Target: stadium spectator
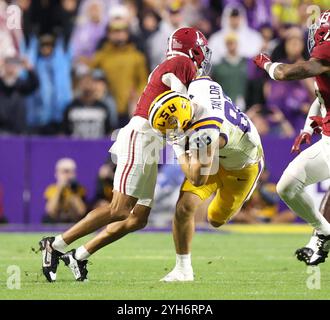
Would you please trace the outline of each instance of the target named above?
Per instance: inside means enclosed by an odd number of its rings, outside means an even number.
[[[258,30],[260,26],[266,23],[271,21],[271,7],[270,5],[272,0],[241,0],[242,5],[246,11],[247,20],[249,27]]]
[[[70,52],[65,49],[64,42],[62,38],[55,39],[52,35],[44,35],[40,37],[39,41],[34,37],[30,39],[29,45],[26,49],[27,54],[32,58],[32,63],[36,66],[36,70],[40,83],[39,89],[28,101],[28,124],[33,132],[44,134],[53,134],[58,132],[65,108],[72,98],[71,81],[71,63]]]
[[[27,58],[11,57],[7,57],[2,63],[0,60],[0,132],[21,134],[27,131],[26,120],[26,97],[31,94],[37,89],[39,84],[37,76],[31,64]],[[22,70],[26,72],[26,77],[24,78],[19,76]]]
[[[225,38],[226,52],[225,56],[221,59],[220,63],[213,66],[213,78],[218,82],[219,82],[228,96],[244,111],[246,105],[244,97],[245,97],[248,77],[247,68],[247,59],[242,57],[238,53],[238,36],[234,33],[228,33]]]
[[[110,116],[109,111],[106,105],[100,101],[96,99],[94,91],[94,80],[91,74],[85,74],[78,79],[77,95],[67,107],[64,115],[63,126],[65,134],[78,138],[93,139],[102,138],[110,132]]]
[[[56,183],[48,186],[45,191],[44,196],[46,200],[45,211],[46,214],[43,219],[43,223],[57,223],[78,222],[86,213],[86,205],[85,201],[86,191],[84,187],[79,184],[76,173],[76,163],[71,158],[62,158],[57,161],[55,168],[55,173]]]
[[[280,211],[280,199],[276,191],[276,184],[269,182],[269,178],[270,174],[266,168],[260,178],[259,183],[250,200],[245,204],[240,212],[233,218],[233,222],[246,223],[285,223],[292,222],[296,220],[295,214],[288,210]]]
[[[32,0],[17,0],[16,3],[20,8],[22,13],[21,19],[22,17],[21,25],[22,23],[22,30],[24,37],[24,39],[25,43],[29,43],[30,37],[32,34],[37,33],[37,29],[33,23],[32,18]]]
[[[71,40],[73,58],[77,58],[81,56],[91,57],[94,53],[100,40],[102,39],[105,33],[107,21],[106,11],[102,0],[89,0],[85,1],[80,10],[81,11],[77,18],[76,23]]]
[[[286,82],[281,82],[269,80],[265,85],[265,89],[266,103],[268,107],[274,114],[270,119],[272,123],[272,131],[277,133],[282,136],[287,137],[293,137],[304,125],[306,113],[308,112],[312,99],[314,88],[312,79],[306,79],[306,80]],[[301,60],[303,60],[304,44],[304,40],[303,33],[298,28],[291,28],[288,32],[284,43],[285,57],[284,62],[291,63]],[[287,121],[288,130],[284,131],[278,128],[281,127],[283,130],[283,121]]]
[[[93,207],[97,207],[110,204],[113,194],[113,182],[115,166],[111,161],[108,161],[100,167],[98,174],[96,188],[96,193]]]
[[[127,24],[129,33],[129,42],[133,43],[138,50],[142,52],[146,51],[145,45],[146,47],[145,38],[141,34],[140,26],[139,25],[139,21],[134,3],[128,1],[124,3],[126,4],[113,5],[109,11],[109,17],[107,23],[115,24],[120,22],[123,24]],[[98,50],[102,48],[104,44],[108,42],[108,33],[106,31],[105,35],[99,42],[97,49]]]
[[[47,0],[19,0],[17,3],[23,11],[23,26],[28,28],[32,33],[41,36],[45,34],[55,34],[64,38],[66,44],[68,43],[74,24],[80,1],[78,0],[59,0],[55,1]],[[25,31],[25,36],[30,36]]]
[[[303,51],[299,53],[299,57],[304,59],[307,60],[309,59],[309,54],[307,46],[307,41],[305,40],[305,36],[303,30],[297,26],[283,26],[283,27],[280,33],[280,41],[275,47],[272,53],[271,52],[271,57],[272,59],[276,59],[278,61],[286,61],[288,58],[288,54],[286,49],[287,41],[291,39],[299,39],[303,42],[299,44],[299,48],[303,45],[303,49],[299,49],[302,50]]]
[[[248,59],[248,77],[246,93],[245,98],[247,109],[255,105],[259,105],[258,110],[258,114],[260,110],[261,112],[260,105],[265,105],[265,99],[263,89],[265,83],[267,79],[265,72],[256,66],[252,59]],[[262,37],[262,45],[261,52],[271,55],[274,49],[278,45],[278,40],[275,36],[275,32],[269,23],[266,23],[260,26],[259,31]],[[264,122],[264,120],[260,118],[260,121]],[[253,114],[257,116],[257,113]]]
[[[105,73],[109,86],[109,90],[113,96],[116,102],[119,118],[119,126],[122,127],[129,121],[131,107],[136,104],[138,96],[142,92],[147,81],[148,73],[145,55],[136,49],[135,45],[129,40],[129,27],[126,21],[122,20],[117,20],[109,23],[107,33],[107,42],[95,54],[88,62],[90,67],[100,69]]]
[[[199,19],[197,20],[195,24],[192,25],[192,27],[194,27],[202,32],[206,37],[208,39],[213,32],[215,28],[214,26],[216,25],[215,13],[209,10],[204,9],[201,14]]]
[[[177,29],[184,26],[182,12],[180,4],[175,2],[173,5],[168,6],[164,14],[163,18],[160,22],[158,30],[154,33],[148,42],[148,56],[150,59],[150,66],[151,70],[154,68],[164,60],[164,52],[166,52],[167,42],[170,35]]]
[[[282,28],[281,26],[289,24],[299,25],[302,29],[306,29],[307,25],[307,20],[310,16],[311,12],[307,10],[309,5],[322,5],[322,1],[326,2],[328,0],[323,0],[317,1],[318,0],[291,1],[275,0],[272,4],[271,8],[273,20],[273,24],[276,29]],[[328,10],[329,3],[328,1],[327,6]]]
[[[147,56],[149,67],[150,70],[152,70],[156,67],[159,62],[158,54],[155,54],[158,50],[155,52],[153,45],[154,45],[157,36],[157,32],[159,29],[161,18],[155,11],[149,9],[143,12],[141,16],[140,35],[142,37],[145,39],[146,57]]]
[[[225,55],[225,39],[228,33],[236,33],[238,37],[238,51],[239,55],[246,58],[250,58],[259,53],[261,49],[262,45],[262,37],[257,31],[252,29],[248,27],[245,9],[241,6],[228,6],[224,10],[222,17],[222,29],[212,34],[209,40],[209,45],[212,50],[212,60],[214,64],[218,63]]]
[[[99,69],[95,69],[92,73],[92,76],[94,80],[94,86],[93,84],[95,98],[100,101],[108,107],[109,113],[110,128],[115,129],[119,127],[117,109],[115,101],[108,91],[108,83],[105,75],[103,71]]]
[[[202,18],[204,13],[203,10],[203,5],[202,1],[191,0],[189,1],[184,1],[186,2],[180,1],[176,1],[181,4],[182,18],[185,25],[189,26],[193,26],[197,24]]]
[[[60,0],[59,5],[56,6],[53,14],[55,29],[54,27],[53,33],[61,36],[64,40],[66,46],[69,42],[75,23],[76,16],[78,12],[79,4],[79,0]]]
[[[278,39],[276,37],[274,30],[269,22],[267,23],[265,23],[260,26],[259,31],[262,37],[262,43],[261,52],[263,52],[269,55],[271,55],[278,43]]]

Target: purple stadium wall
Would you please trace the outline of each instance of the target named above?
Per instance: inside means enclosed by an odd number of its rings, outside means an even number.
[[[68,138],[40,138],[0,137],[0,184],[2,185],[4,193],[4,212],[10,223],[39,223],[44,212],[44,208],[45,202],[43,197],[43,193],[47,185],[54,182],[54,165],[59,158],[66,157],[71,157],[77,162],[78,172],[78,179],[87,189],[89,198],[93,197],[95,189],[95,185],[98,168],[104,163],[108,156],[108,150],[111,145],[111,141],[107,139],[94,141],[82,140],[76,140]],[[267,167],[271,173],[271,181],[277,182],[286,165],[294,158],[290,153],[292,139],[280,139],[273,137],[264,137],[263,142]],[[24,190],[29,190],[30,200],[26,192],[24,202],[23,197]]]

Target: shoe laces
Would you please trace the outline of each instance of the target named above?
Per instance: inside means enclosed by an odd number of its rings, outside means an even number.
[[[318,235],[318,238],[316,242],[316,245],[320,251],[327,251],[326,248],[324,248],[325,243],[330,240],[328,238],[323,235]]]

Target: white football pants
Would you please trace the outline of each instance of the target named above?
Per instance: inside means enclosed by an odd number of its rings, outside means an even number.
[[[319,232],[326,235],[330,235],[330,225],[315,206],[313,200],[305,191],[305,187],[330,178],[330,137],[322,136],[322,139],[299,154],[287,167],[277,185],[277,192],[286,204],[299,216],[309,223]]]

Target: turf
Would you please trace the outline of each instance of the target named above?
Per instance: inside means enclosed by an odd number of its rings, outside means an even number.
[[[132,234],[104,249],[92,257],[89,267],[89,283],[78,283],[73,280],[71,272],[61,264],[58,271],[58,282],[48,284],[41,274],[40,255],[31,250],[43,235],[37,234],[0,234],[0,299],[163,299],[313,299],[329,299],[330,277],[330,269],[329,262],[320,266],[321,274],[321,289],[312,290],[307,288],[306,282],[309,276],[305,265],[294,258],[293,250],[306,242],[307,235],[295,234],[254,234],[222,233],[198,233],[194,240],[193,259],[195,283],[160,283],[159,279],[172,269],[174,262],[174,254],[171,233],[138,233]],[[21,268],[21,289],[11,290],[7,288],[7,267],[15,264]]]

